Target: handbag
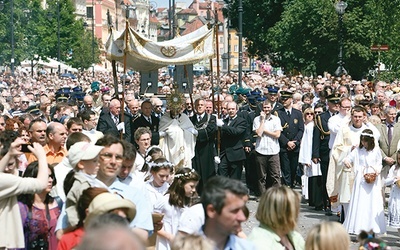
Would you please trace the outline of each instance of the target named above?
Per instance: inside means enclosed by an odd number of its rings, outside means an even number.
[[[363,172],[365,181],[370,184],[375,182],[377,175],[378,175],[376,171],[373,167],[371,167],[374,171],[374,173],[365,173],[366,169],[370,168],[369,167],[365,167]]]

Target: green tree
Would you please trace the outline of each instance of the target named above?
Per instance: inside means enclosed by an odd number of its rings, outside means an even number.
[[[249,54],[261,56],[267,55],[274,60],[274,66],[282,66],[288,71],[296,67],[305,74],[320,74],[325,71],[334,72],[337,67],[339,46],[338,41],[338,16],[333,5],[338,1],[330,0],[303,0],[299,1],[289,0],[285,1],[277,0],[243,0],[244,13],[243,18],[243,34],[249,43]],[[388,44],[391,48],[389,52],[381,52],[381,60],[390,70],[390,77],[394,78],[400,74],[400,66],[398,62],[400,57],[400,18],[400,0],[367,0],[362,2],[355,0],[347,0],[348,6],[343,17],[344,37],[344,51],[343,58],[346,70],[355,78],[366,76],[377,62],[377,53],[371,52],[370,47],[375,44]],[[237,0],[231,1],[229,5],[229,15],[233,18],[232,25],[237,25]]]
[[[60,60],[69,63],[70,59],[72,66],[79,67],[75,60],[71,60],[69,51],[79,51],[80,46],[92,45],[92,39],[83,39],[86,35],[82,20],[77,20],[76,18],[74,6],[71,0],[51,0],[47,1],[46,9],[42,9],[42,0],[32,0],[27,2],[22,0],[14,0],[14,21],[15,53],[15,66],[25,59],[32,59],[35,54],[43,57],[58,58],[58,49],[60,49]],[[11,43],[10,0],[5,0],[4,5],[4,9],[0,14],[0,64],[10,64],[11,56]],[[90,61],[90,65],[93,63],[92,58],[92,49],[81,51],[79,55],[86,58]],[[95,61],[98,61],[99,49],[98,44],[95,40]],[[58,28],[59,26],[60,44],[58,47]],[[78,56],[76,52],[74,56]]]
[[[248,38],[248,53],[251,55],[265,55],[271,53],[270,47],[265,45],[265,35],[270,27],[274,26],[276,22],[278,22],[284,9],[284,4],[285,0],[242,0],[243,12],[243,37]],[[224,16],[230,18],[231,27],[238,29],[238,0],[225,0]]]

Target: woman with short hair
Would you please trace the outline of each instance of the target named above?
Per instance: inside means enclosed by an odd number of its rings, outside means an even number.
[[[281,250],[303,250],[305,243],[300,233],[295,231],[300,210],[300,202],[301,198],[299,194],[286,186],[282,186],[280,187],[273,187],[267,190],[261,197],[256,214],[256,218],[260,223],[259,227],[254,228],[248,238],[256,247],[256,249],[265,249],[268,245],[268,249]]]

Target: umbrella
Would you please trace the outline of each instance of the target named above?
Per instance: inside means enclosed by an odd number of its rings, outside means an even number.
[[[74,74],[70,73],[65,73],[63,74],[59,77],[71,78],[72,79],[76,79],[76,76]]]

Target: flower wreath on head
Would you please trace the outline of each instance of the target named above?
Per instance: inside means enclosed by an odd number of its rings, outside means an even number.
[[[151,150],[155,148],[159,149],[162,153],[162,149],[158,146],[156,145],[152,145],[154,146],[151,146],[147,149],[145,153],[146,157],[145,160],[147,163],[151,161],[152,158],[151,155],[148,155]]]
[[[188,177],[192,174],[190,173],[194,173],[196,171],[193,169],[191,169],[191,171],[186,173],[180,174],[178,174],[174,175],[174,178],[187,177]]]
[[[149,167],[149,169],[151,169],[155,167],[169,167],[173,168],[174,166],[171,162],[165,161],[166,162],[156,163],[152,162],[148,162],[147,164]]]
[[[374,135],[373,134],[365,133],[361,133],[361,136],[365,136],[369,137],[374,138]]]

